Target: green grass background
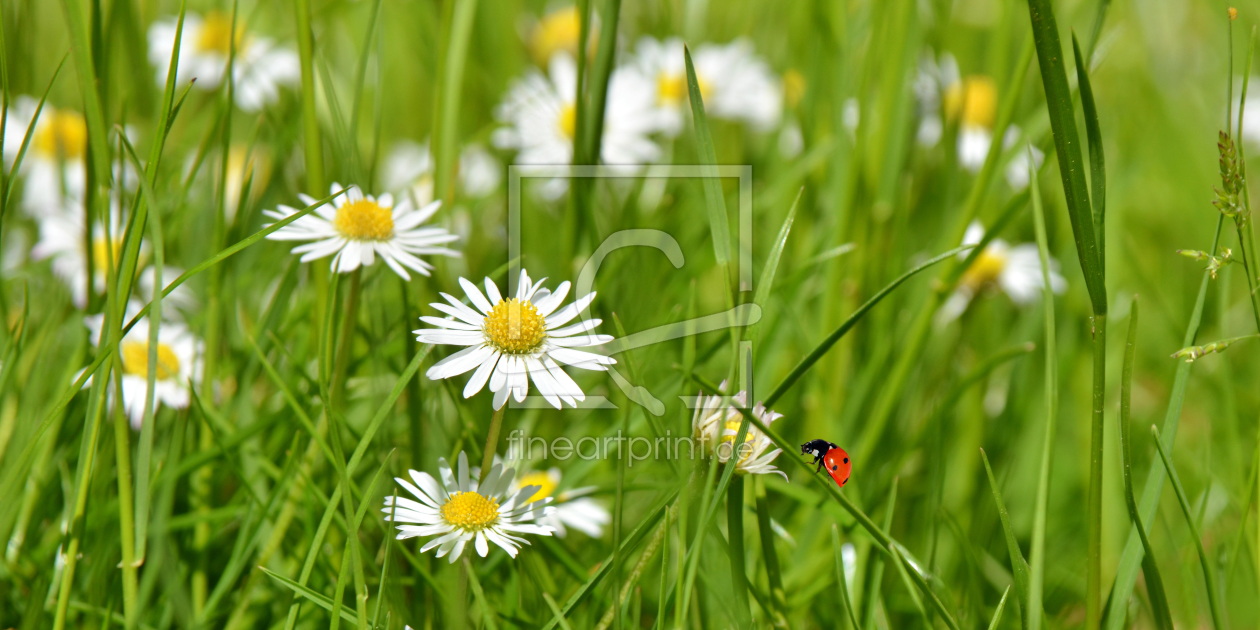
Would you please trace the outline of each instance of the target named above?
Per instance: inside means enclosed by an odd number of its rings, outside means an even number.
[[[1008,2],[624,2],[617,27],[623,48],[643,34],[722,42],[746,33],[777,72],[800,71],[808,85],[800,104],[784,113],[802,127],[806,149],[792,160],[776,151],[776,137],[713,121],[717,162],[753,165],[755,279],[799,189],[803,192],[754,344],[754,397],[760,399],[865,300],[913,265],[957,245],[948,238],[976,181],[944,147],[916,147],[912,83],[921,54],[950,51],[966,74],[993,76],[1001,95],[1018,93],[1013,119],[1048,151],[1041,177],[1050,247],[1070,286],[1055,302],[1059,399],[1046,525],[1045,627],[1084,626],[1090,393],[1090,304],[1073,244],[1036,63],[1018,86],[1005,83],[1030,33],[1027,5]],[[318,454],[249,343],[254,338],[310,418],[323,418],[318,363],[326,304],[341,312],[348,283],[331,299],[323,262],[300,266],[280,243],[259,242],[189,282],[203,306],[187,322],[202,337],[217,326],[215,381],[197,393],[207,410],[159,410],[153,431],[152,512],[134,622],[139,627],[280,627],[297,600],[299,628],[324,626],[330,615],[254,567],[297,580],[339,472]],[[985,295],[955,324],[931,334],[899,390],[888,377],[940,272],[929,269],[885,299],[773,406],[786,417],[774,426],[792,445],[822,437],[851,449],[869,443],[843,493],[923,564],[931,588],[962,627],[987,626],[1013,577],[1003,531],[979,452],[988,454],[1022,554],[1029,556],[1045,423],[1044,311]],[[1215,224],[1216,132],[1224,124],[1229,56],[1224,2],[1116,2],[1107,8],[1091,76],[1107,158],[1107,288],[1111,314],[1104,447],[1102,569],[1105,602],[1129,531],[1118,445],[1121,360],[1132,295],[1141,294],[1132,412],[1134,482],[1139,489],[1158,460],[1147,427],[1164,422],[1179,350],[1204,271],[1174,249],[1209,249]],[[353,506],[368,506],[359,528],[337,513],[315,558],[308,587],[325,598],[356,587],[341,567],[350,562],[390,628],[540,627],[554,618],[544,593],[563,606],[600,566],[615,565],[564,617],[573,628],[593,628],[630,584],[618,627],[673,627],[677,603],[660,597],[678,576],[680,542],[692,546],[698,507],[708,481],[689,486],[668,462],[563,461],[566,486],[591,485],[622,522],[599,539],[533,540],[517,559],[471,556],[471,586],[446,561],[419,554],[416,539],[393,544],[376,508],[406,468],[435,471],[437,458],[464,449],[478,462],[491,415],[488,392],[464,402],[461,378],[450,384],[421,378],[437,349],[391,407],[354,475]],[[59,411],[54,405],[93,356],[82,319],[46,263],[27,262],[5,271],[0,289],[6,353],[0,392],[0,481],[17,491],[0,498],[0,536],[10,543],[0,574],[0,628],[53,626],[56,551],[66,540],[90,404],[87,389]],[[325,180],[379,188],[370,175],[392,139],[435,136],[446,6],[422,0],[384,1],[361,95],[354,82],[374,3],[310,0]],[[700,182],[674,182],[654,213],[639,210],[636,193],[597,186],[584,223],[575,205],[525,198],[522,261],[535,278],[572,279],[594,243],[618,229],[651,227],[677,237],[688,260],[678,271],[652,249],[618,251],[599,273],[595,307],[612,333],[614,312],[630,333],[726,307]],[[1260,614],[1255,484],[1260,358],[1254,339],[1194,363],[1173,451],[1232,627],[1256,627]],[[847,628],[833,557],[832,527],[858,550],[853,603],[865,628],[923,626],[922,600],[854,518],[785,453],[777,461],[793,481],[764,480],[764,509],[791,537],[771,536],[785,596],[775,606],[754,496],[763,483],[747,483],[742,548],[758,627]],[[181,186],[185,157],[221,141],[222,93],[193,90],[173,124],[155,184],[167,263],[188,269],[262,227],[261,212],[307,191],[300,91],[292,89],[259,115],[231,112],[231,140],[254,144],[272,162],[271,176],[216,244],[216,204],[208,166],[189,191]],[[439,291],[458,293],[457,276],[481,278],[506,264],[506,190],[481,200],[455,198],[438,220],[466,230],[462,260],[438,260],[434,276],[403,282],[379,264],[363,274],[337,434],[349,453],[418,349],[410,332]],[[107,121],[131,126],[137,150],[146,155],[163,104],[143,40],[151,21],[177,13],[178,3],[146,0],[65,1],[76,10],[98,7],[99,46],[92,50]],[[96,448],[67,623],[94,628],[125,623],[115,437],[107,414]],[[455,138],[486,143],[507,84],[531,65],[520,34],[546,6],[509,0],[475,5]],[[635,350],[618,358],[667,408],[659,422],[676,436],[690,433],[690,413],[677,398],[732,375],[736,358],[727,332]],[[3,5],[8,96],[40,94],[72,42],[64,2],[7,0]],[[1212,622],[1195,544],[1168,486],[1149,528],[1177,627],[1205,627]],[[649,419],[601,374],[582,374],[584,389],[610,398],[621,410],[508,410],[503,427],[545,436],[653,435]],[[702,540],[687,627],[725,628],[736,624],[724,509]],[[1200,342],[1254,333],[1244,269],[1233,264],[1208,286]],[[298,22],[290,2],[241,2],[248,27],[294,47]],[[613,553],[665,498],[682,489],[665,544],[641,561],[647,541]],[[1100,11],[1094,1],[1055,2],[1059,24],[1088,40]],[[51,105],[83,109],[73,55],[49,92]],[[10,205],[3,218],[5,248],[34,242],[36,225]],[[1245,3],[1234,26],[1235,74],[1240,77],[1257,6]],[[991,224],[1013,194],[999,175],[978,206],[980,220]],[[1133,627],[1156,627],[1143,581],[1122,609]],[[1000,236],[1015,243],[1033,241],[1032,211],[1023,206]],[[841,103],[851,96],[861,102],[862,122],[853,138],[837,125]],[[697,163],[690,123],[673,145],[675,163]],[[969,380],[990,359],[1028,341],[1038,345]],[[883,432],[870,433],[881,395],[893,401]],[[1012,596],[997,627],[1021,625]],[[854,251],[819,262],[817,256],[847,242]],[[363,551],[360,561],[344,552],[349,531]],[[354,99],[363,107],[358,129],[347,128]],[[198,602],[197,578],[204,575],[211,603]],[[1006,400],[994,417],[985,412],[985,398]],[[1236,236],[1227,228],[1221,242],[1237,250]],[[189,11],[231,6],[197,1]],[[733,221],[736,190],[725,187]],[[272,541],[283,516],[292,522]],[[946,623],[927,605],[933,626]]]

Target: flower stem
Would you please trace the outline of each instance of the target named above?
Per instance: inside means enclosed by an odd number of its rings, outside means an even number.
[[[361,278],[362,266],[351,272],[351,284],[347,298],[345,315],[342,324],[332,382],[332,398],[334,406],[344,406],[345,390],[349,360],[352,348],[361,288]]]
[[[492,466],[497,449],[502,423],[506,408],[506,401],[504,406],[494,411],[488,431],[487,437],[479,479],[479,483],[484,481]]]

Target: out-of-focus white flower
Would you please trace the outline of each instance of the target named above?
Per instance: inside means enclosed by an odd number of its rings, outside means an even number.
[[[200,365],[201,343],[184,325],[176,322],[163,322],[158,332],[154,389],[154,409],[160,404],[179,409],[187,408],[190,402],[189,383],[200,381]],[[123,406],[134,430],[140,430],[146,397],[148,392],[149,346],[149,318],[141,318],[120,342],[118,350],[122,366],[121,383]],[[92,344],[100,346],[104,315],[86,317],[85,322],[91,332]],[[127,319],[138,310],[138,304],[129,305]],[[111,381],[110,392],[114,388]]]
[[[1260,148],[1260,97],[1257,92],[1260,88],[1260,75],[1252,75],[1248,82],[1248,94],[1245,103],[1241,103],[1241,79],[1237,79],[1235,93],[1238,97],[1233,104],[1233,117],[1232,126],[1237,127],[1238,117],[1242,115],[1242,139],[1247,142],[1254,148]]]
[[[246,111],[257,111],[278,99],[280,85],[296,85],[300,80],[300,63],[297,53],[291,49],[278,47],[269,39],[246,32],[239,15],[234,30],[232,14],[211,10],[203,16],[193,13],[186,13],[177,68],[178,79],[182,82],[195,78],[198,88],[209,90],[217,87],[225,74],[233,44],[236,49],[232,72],[234,96],[237,106]],[[178,18],[167,18],[153,23],[148,32],[150,62],[155,65],[158,84],[165,85],[178,27]]]
[[[564,53],[576,58],[580,33],[581,17],[576,6],[570,5],[550,11],[539,20],[533,24],[528,35],[528,49],[535,62],[541,65],[547,63],[556,53]],[[597,28],[593,28],[589,38],[592,49],[597,39]]]
[[[1029,169],[1039,169],[1045,160],[1043,152],[1022,138],[1022,132],[1016,125],[1010,125],[1004,137],[1004,148],[1009,150],[1020,145],[1023,140],[1024,146],[1015,152],[1007,166],[1005,174],[1008,183],[1013,190],[1020,191],[1027,187],[1029,183]]]
[[[475,310],[453,296],[441,294],[448,303],[431,303],[432,307],[448,314],[447,318],[424,316],[420,320],[438,328],[415,330],[420,343],[466,346],[432,366],[425,375],[432,380],[448,378],[475,370],[463,390],[464,398],[471,397],[489,383],[495,409],[501,408],[511,392],[519,403],[525,399],[531,380],[548,402],[559,410],[564,402],[572,406],[584,399],[584,393],[558,364],[588,370],[603,371],[616,362],[614,358],[574,348],[598,346],[613,340],[612,336],[589,333],[603,321],[589,318],[565,327],[589,307],[596,294],[592,292],[559,309],[571,286],[568,281],[561,283],[554,292],[541,287],[546,278],[533,283],[526,271],[522,269],[515,297],[504,299],[492,280],[485,278],[486,295],[474,284],[463,278],[458,279]]]
[[[507,95],[496,111],[496,117],[507,125],[494,133],[491,140],[497,148],[517,150],[515,164],[567,165],[573,162],[573,146],[576,129],[576,65],[573,58],[564,53],[558,53],[550,60],[548,77],[533,69],[512,84]],[[661,149],[650,137],[659,127],[652,82],[632,67],[621,67],[613,71],[609,81],[600,159],[606,166],[627,165],[635,167],[655,161]],[[567,191],[567,178],[557,178],[543,188],[543,194],[552,200]]]
[[[421,259],[420,255],[460,256],[460,252],[441,246],[458,239],[443,228],[423,225],[442,206],[439,200],[416,209],[407,197],[395,205],[392,194],[386,193],[378,197],[363,194],[357,186],[350,186],[346,192],[338,195],[330,202],[269,235],[268,240],[291,241],[313,241],[293,248],[292,253],[302,255],[301,262],[308,262],[333,255],[332,270],[342,273],[348,273],[360,267],[374,265],[376,254],[403,279],[409,280],[408,268],[428,277],[433,265]],[[265,210],[264,215],[278,222],[300,210],[281,204],[277,210]],[[298,197],[307,207],[319,201],[303,193]],[[329,191],[335,193],[343,187],[335,182]]]
[[[740,409],[747,407],[747,393],[742,391],[732,397],[733,405],[725,401],[721,395],[713,396],[698,395],[696,401],[697,405],[693,417],[693,436],[701,442],[702,448],[715,455],[725,464],[736,454],[734,442],[743,419]],[[771,463],[783,451],[778,448],[768,451],[774,445],[769,437],[750,422],[744,444],[739,448],[736,470],[740,474],[781,474],[786,481],[787,475]],[[752,415],[768,426],[783,416],[757,403],[752,410]],[[727,385],[724,381],[719,389],[724,391]]]
[[[396,142],[385,160],[383,178],[385,188],[398,194],[409,194],[415,204],[422,206],[434,200],[434,163],[428,141],[418,143],[407,140]],[[465,147],[461,153],[458,171],[459,184],[464,194],[470,197],[484,197],[497,189],[501,181],[501,164],[483,146],[472,144]]]
[[[702,44],[691,50],[697,81],[707,113],[710,117],[743,121],[759,131],[766,131],[778,125],[782,115],[784,94],[787,90],[762,59],[756,55],[750,42],[740,38],[727,44]],[[660,41],[646,36],[638,42],[635,63],[642,74],[650,80],[658,111],[659,125],[668,136],[676,135],[681,131],[689,106],[683,41],[677,37]],[[804,89],[802,77],[800,91]]]
[[[984,289],[996,286],[1018,305],[1025,305],[1036,302],[1040,298],[1044,283],[1038,248],[1035,244],[1027,243],[1011,246],[1005,240],[995,238],[989,243],[963,275],[957,288],[937,313],[936,322],[938,326],[946,324],[961,315],[975,296]],[[1066,288],[1066,280],[1060,275],[1058,262],[1051,257],[1049,274],[1052,291],[1062,293]],[[979,222],[973,222],[964,234],[963,244],[978,244],[984,238],[985,230]],[[965,258],[970,252],[961,252],[958,257]]]
[[[567,535],[567,527],[571,527],[593,538],[598,538],[603,534],[603,529],[611,520],[610,511],[599,502],[586,496],[597,488],[592,486],[557,492],[562,480],[562,474],[560,469],[553,467],[545,471],[519,473],[510,491],[514,493],[525,487],[536,486],[540,489],[528,500],[532,503],[552,497],[554,510],[539,519],[539,524],[553,528],[557,536],[562,538]]]
[[[75,110],[61,109],[45,104],[34,127],[27,153],[20,168],[25,180],[22,207],[34,217],[59,212],[72,200],[83,200],[86,173],[87,129],[84,116]],[[28,128],[38,108],[38,101],[27,96],[18,96],[11,104],[3,133],[5,167],[11,167],[19,151]]]
[[[401,478],[395,480],[418,500],[392,496],[386,497],[383,511],[386,521],[405,524],[397,525],[399,539],[423,536],[436,536],[421,548],[422,553],[434,549],[438,558],[448,556],[452,564],[460,557],[467,544],[471,541],[481,558],[488,555],[490,543],[494,543],[515,558],[522,544],[530,544],[518,534],[549,536],[554,532],[550,526],[533,523],[551,511],[549,499],[530,501],[540,488],[533,485],[510,491],[515,474],[514,470],[496,463],[481,483],[471,478],[466,455],[462,451],[457,458],[458,471],[454,471],[444,458],[439,460],[439,479],[420,471],[408,471],[413,484]]]

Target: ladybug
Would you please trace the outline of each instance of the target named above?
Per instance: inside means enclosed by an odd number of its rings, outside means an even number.
[[[847,483],[850,475],[851,465],[849,457],[846,451],[834,444],[822,439],[816,439],[805,443],[801,447],[802,455],[811,455],[815,458],[813,463],[818,464],[817,473],[824,465],[833,479],[841,488]]]

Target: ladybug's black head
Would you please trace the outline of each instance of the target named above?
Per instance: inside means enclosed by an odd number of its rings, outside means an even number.
[[[813,455],[820,456],[825,454],[833,448],[836,448],[836,445],[825,440],[819,439],[815,439],[801,445],[801,453],[804,455]]]

